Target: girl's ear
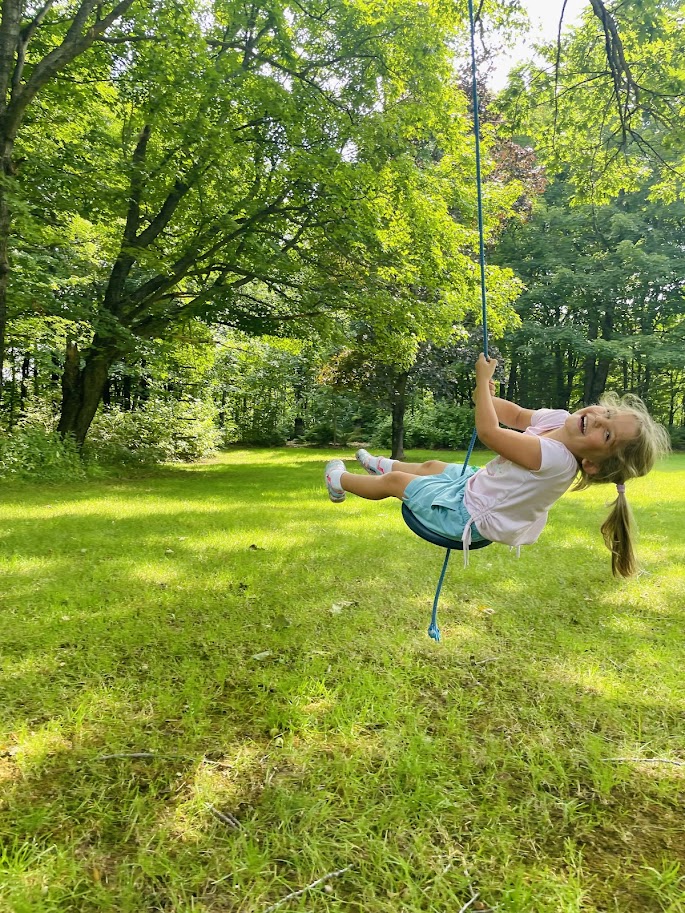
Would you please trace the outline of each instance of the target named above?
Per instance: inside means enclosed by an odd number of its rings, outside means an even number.
[[[593,476],[597,474],[601,466],[586,458],[582,460],[581,465],[584,472],[588,475]]]

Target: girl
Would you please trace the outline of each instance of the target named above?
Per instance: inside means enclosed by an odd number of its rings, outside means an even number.
[[[471,542],[484,539],[516,546],[536,542],[546,522],[549,509],[578,476],[574,491],[602,482],[616,484],[617,496],[609,516],[600,529],[611,553],[613,575],[630,576],[637,570],[632,540],[632,514],[625,496],[625,481],[648,473],[657,459],[671,449],[666,428],[653,421],[639,397],[606,394],[599,403],[571,414],[563,410],[530,410],[494,396],[493,375],[498,363],[481,354],[476,365],[475,420],[480,441],[499,455],[481,469],[450,464],[435,460],[415,465],[359,452],[355,456],[370,476],[348,474],[341,459],[329,461],[325,475],[330,500],[340,503],[348,491],[373,501],[393,496],[403,500],[424,525],[442,535],[463,540],[465,554]]]

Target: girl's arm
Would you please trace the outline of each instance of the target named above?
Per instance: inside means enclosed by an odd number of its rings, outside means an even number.
[[[525,431],[530,425],[532,418],[533,410],[523,408],[512,402],[493,396],[492,401],[496,414],[500,423],[521,431]]]
[[[535,471],[541,468],[542,451],[539,439],[532,435],[524,435],[512,430],[501,428],[499,424],[500,418],[495,406],[496,399],[492,397],[489,384],[498,364],[495,359],[488,361],[482,353],[476,364],[475,416],[477,432],[481,442],[505,458],[525,468]],[[500,402],[519,410],[517,405],[501,400]],[[520,410],[524,414],[531,410]],[[510,413],[511,418],[516,417]]]

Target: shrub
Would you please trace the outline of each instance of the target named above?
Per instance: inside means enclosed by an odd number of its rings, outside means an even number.
[[[417,449],[465,449],[469,445],[474,423],[474,415],[472,407],[459,406],[443,401],[434,402],[430,398],[405,414],[404,444],[406,448]],[[387,414],[375,423],[371,436],[372,447],[387,449],[391,443],[391,417]]]
[[[0,436],[0,478],[32,479],[51,482],[72,480],[85,478],[85,470],[75,443],[71,439],[63,440],[56,432],[47,430],[40,422],[23,424],[7,434]]]
[[[673,450],[685,450],[685,427],[679,426],[680,427],[672,426],[669,429],[671,443]]]
[[[199,399],[181,402],[170,402],[150,401],[144,410],[124,411],[117,409],[103,409],[95,417],[83,451],[89,461],[107,464],[146,464],[163,461],[189,461],[203,457],[214,451],[219,444],[220,433],[215,424],[215,407]]]

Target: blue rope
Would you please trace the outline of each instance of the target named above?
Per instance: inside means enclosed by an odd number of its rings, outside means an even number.
[[[472,86],[473,117],[475,140],[477,191],[477,199],[479,238],[479,251],[483,338],[483,350],[486,357],[488,357],[488,338],[487,315],[485,271],[485,261],[482,192],[480,142],[479,109],[477,86],[477,74],[475,48],[475,23],[473,5],[473,0],[468,0],[470,27]]]
[[[451,549],[447,549],[442,569],[438,583],[433,604],[431,622],[428,631],[429,636],[437,642],[440,642],[440,631],[437,620],[437,610],[439,598],[451,553]]]
[[[468,0],[470,31],[472,90],[473,116],[475,140],[477,196],[477,203],[479,238],[479,253],[483,340],[483,352],[488,358],[488,338],[485,263],[481,167],[479,111],[475,46],[475,22],[473,0]],[[440,639],[440,631],[437,621],[437,605],[452,550],[447,549],[434,600],[431,622],[428,631],[429,636],[438,643]],[[474,428],[460,475],[464,474],[471,458],[477,437],[477,432]]]
[[[475,444],[477,437],[477,432],[475,428],[474,428],[464,462],[461,473],[462,477],[465,472],[472,454]]]
[[[479,231],[479,253],[483,340],[483,352],[488,358],[488,333],[485,265],[484,234],[480,144],[479,105],[477,87],[477,73],[475,47],[475,24],[473,4],[473,0],[468,0],[470,28],[471,65],[473,114],[476,158],[477,196],[478,227]],[[462,469],[463,476],[471,458],[477,437],[477,432],[474,428]]]

